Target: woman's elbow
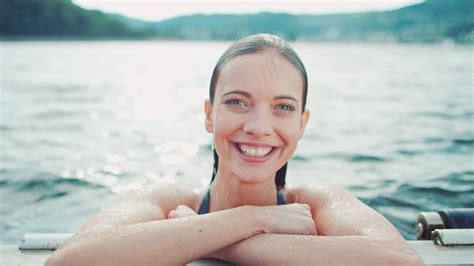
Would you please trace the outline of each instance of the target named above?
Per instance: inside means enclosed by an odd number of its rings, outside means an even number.
[[[403,238],[399,237],[389,238],[391,237],[384,237],[384,239],[374,240],[370,242],[374,248],[369,254],[372,254],[373,264],[396,265],[425,265],[422,259],[419,255]]]
[[[425,264],[421,257],[414,251],[412,251],[412,253],[408,255],[406,255],[403,259],[405,263],[402,264],[409,265],[414,265],[412,266],[419,265],[425,265]]]
[[[45,263],[46,266],[73,265],[89,265],[95,260],[91,260],[91,256],[86,254],[85,252],[80,252],[85,250],[79,246],[73,247],[67,246],[58,249],[52,254],[48,258]],[[85,261],[86,258],[89,261]]]
[[[394,265],[405,265],[414,266],[425,265],[423,261],[417,252],[410,248],[408,248],[398,252],[394,253],[390,251],[391,254],[387,257],[391,258],[390,260],[385,262],[390,262],[387,264]]]
[[[67,255],[66,257],[63,251],[56,251],[50,255],[47,259],[45,263],[45,266],[55,266],[64,265],[68,265],[71,264],[66,261]]]

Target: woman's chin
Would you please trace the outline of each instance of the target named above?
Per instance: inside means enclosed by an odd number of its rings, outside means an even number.
[[[253,183],[259,183],[264,182],[271,178],[272,178],[272,174],[266,173],[259,173],[259,171],[256,172],[254,171],[249,172],[245,171],[245,172],[237,174],[237,176],[241,182],[250,184]]]

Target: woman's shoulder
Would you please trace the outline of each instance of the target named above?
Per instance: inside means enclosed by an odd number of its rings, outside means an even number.
[[[193,208],[197,203],[198,205],[200,201],[204,192],[196,189],[191,189],[191,188],[171,183],[156,183],[139,189],[127,192],[128,193],[121,194],[121,198],[128,201],[133,200],[143,201],[147,201],[161,205],[165,203],[176,205],[186,205]]]
[[[286,193],[336,193],[334,192],[341,193],[345,193],[349,191],[344,187],[344,186],[336,184],[311,184],[307,185],[302,185],[294,187],[288,187],[282,190]]]
[[[309,186],[301,187],[287,189],[286,199],[288,203],[304,203],[310,205],[318,228],[318,233],[325,235],[359,235],[368,233],[372,234],[379,232],[386,235],[387,230],[396,234],[396,229],[381,215],[369,206],[365,204],[348,190],[342,186],[334,185],[313,185]],[[350,219],[341,219],[341,217],[350,217]]]
[[[317,184],[313,184],[306,186],[300,186],[289,188],[284,189],[282,192],[284,193],[286,201],[289,203],[309,203],[321,206],[327,203],[332,202],[344,200],[345,201],[355,199],[355,197],[343,186],[339,185]]]

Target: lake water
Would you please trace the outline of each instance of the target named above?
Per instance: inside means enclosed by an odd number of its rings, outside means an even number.
[[[47,42],[1,42],[0,141],[0,243],[17,243],[24,233],[54,233],[75,232],[88,219],[122,192],[157,182],[169,182],[204,190],[210,180],[212,157],[210,146],[211,138],[203,128],[203,101],[207,97],[210,76],[217,59],[228,46],[228,42],[108,41],[75,41]],[[448,44],[440,45],[329,43],[293,43],[305,63],[309,76],[308,108],[313,112],[306,133],[289,165],[287,182],[290,187],[311,184],[342,184],[390,220],[407,239],[415,239],[415,218],[419,212],[460,207],[474,207],[474,126],[473,47]]]

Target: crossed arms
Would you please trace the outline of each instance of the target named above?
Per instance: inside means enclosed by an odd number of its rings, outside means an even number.
[[[114,205],[100,213],[83,226],[79,232],[61,246],[47,261],[46,265],[149,265],[153,264],[174,265],[181,265],[200,258],[212,256],[239,264],[288,264],[309,265],[320,264],[324,265],[337,264],[388,264],[421,265],[422,261],[390,223],[379,214],[358,200],[344,189],[321,187],[288,190],[286,198],[289,204],[278,206],[244,206],[198,216],[192,213],[199,201],[197,194],[188,190],[168,185],[161,185],[125,196]]]

